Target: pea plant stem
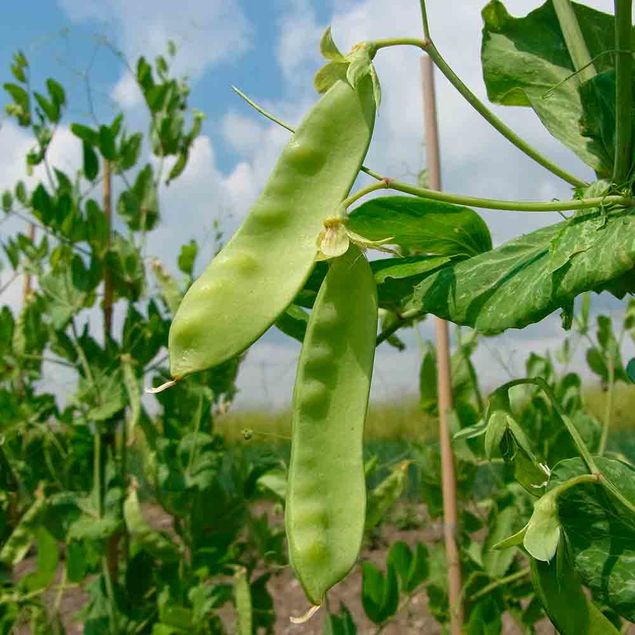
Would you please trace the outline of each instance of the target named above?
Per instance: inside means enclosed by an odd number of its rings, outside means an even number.
[[[485,586],[469,598],[473,602],[486,595],[497,588],[510,584],[526,577],[530,574],[531,568],[527,567],[506,576],[493,581]]]
[[[582,33],[572,4],[570,0],[553,0],[553,4],[563,36],[579,82],[582,83],[591,79],[597,74]]]
[[[458,546],[459,528],[457,505],[457,490],[454,460],[449,427],[449,419],[453,406],[450,355],[450,347],[448,322],[436,317],[435,324],[437,355],[437,385],[439,420],[439,436],[441,455],[441,477],[443,504],[445,549],[448,568],[448,581],[450,624],[450,630],[453,635],[460,635],[463,625],[462,580],[460,551]],[[426,162],[430,184],[434,190],[441,190],[440,154],[434,83],[434,67],[429,56],[423,56],[421,65],[424,111],[424,125],[426,156]]]
[[[633,64],[631,46],[632,16],[632,0],[615,0],[615,23],[616,61],[616,107],[615,148],[613,182],[619,184],[623,183],[628,177],[631,163],[632,128],[632,113],[633,101],[632,86]]]
[[[484,104],[463,82],[447,63],[436,48],[431,37],[425,0],[420,0],[420,3],[425,39],[420,42],[419,46],[425,50],[446,78],[461,95],[490,125],[506,138],[521,151],[555,175],[574,186],[581,186],[585,185],[584,181],[571,174],[544,156],[519,136],[490,110]]]
[[[446,202],[454,204],[493,210],[523,212],[553,212],[586,209],[603,206],[619,205],[627,207],[635,205],[635,199],[630,197],[617,195],[562,201],[516,201],[496,199],[491,199],[446,193],[416,186],[385,176],[366,166],[362,166],[361,170],[372,178],[389,183],[389,188],[419,197]],[[235,89],[238,94],[261,114],[270,120],[293,133],[295,129],[287,123],[258,105],[241,91]]]
[[[614,389],[615,381],[615,361],[612,355],[609,354],[607,361],[608,377],[605,408],[600,442],[598,452],[602,456],[605,452],[612,418]]]

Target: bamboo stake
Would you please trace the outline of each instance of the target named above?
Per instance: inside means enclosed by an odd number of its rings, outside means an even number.
[[[439,436],[441,453],[442,487],[444,521],[443,526],[448,572],[450,631],[453,635],[461,635],[463,621],[462,591],[460,557],[457,541],[458,523],[456,497],[456,481],[448,421],[449,415],[453,407],[451,384],[449,333],[447,321],[435,318],[437,354],[437,386],[439,413]],[[434,83],[434,67],[430,56],[424,55],[421,59],[421,67],[423,88],[424,122],[428,179],[430,189],[441,191],[440,156]]]
[[[106,343],[111,336],[112,332],[112,316],[113,292],[111,272],[107,266],[104,270],[104,289],[103,310],[104,342]],[[104,215],[106,220],[108,240],[108,247],[110,247],[112,224],[111,169],[110,161],[104,159],[103,164],[103,201]]]

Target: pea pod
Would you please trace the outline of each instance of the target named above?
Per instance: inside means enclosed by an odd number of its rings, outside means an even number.
[[[316,605],[321,604],[326,591],[345,576],[355,563],[361,544],[364,529],[366,498],[362,442],[373,364],[377,323],[377,292],[370,266],[358,248],[352,245],[344,256],[333,260],[318,294],[310,317],[298,367],[294,395],[292,444],[288,480],[285,522],[291,563],[309,599]]]
[[[374,123],[375,109],[370,81],[363,80],[354,88],[344,81],[337,82],[310,111],[279,158],[267,184],[245,220],[232,238],[187,292],[180,305],[170,329],[169,342],[171,374],[175,379],[216,365],[243,351],[265,331],[294,299],[310,273],[317,253],[316,240],[325,219],[332,215],[351,187],[358,173],[369,144]]]

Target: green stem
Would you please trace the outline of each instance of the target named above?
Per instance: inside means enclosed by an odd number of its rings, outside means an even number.
[[[599,472],[595,474],[583,474],[571,478],[550,490],[549,494],[551,494],[556,498],[569,489],[577,485],[587,483],[598,483],[602,480],[602,476]]]
[[[409,322],[417,317],[425,315],[425,313],[417,310],[410,310],[398,315],[398,320],[396,320],[379,334],[376,339],[376,345],[377,347]]]
[[[613,406],[613,401],[615,378],[615,365],[613,356],[609,354],[607,361],[608,373],[608,384],[606,398],[605,409],[601,437],[598,452],[602,456],[605,452],[612,418]]]
[[[420,7],[421,11],[422,21],[424,36],[428,41],[431,37],[428,18],[427,14],[427,10],[425,0],[420,0]]]
[[[608,196],[583,199],[576,199],[565,201],[515,201],[481,198],[447,193],[415,186],[393,179],[388,179],[390,189],[396,190],[422,198],[442,201],[459,205],[496,210],[532,212],[548,212],[586,209],[603,206],[620,205],[627,207],[635,205],[635,201],[632,197],[616,196]]]
[[[476,96],[463,82],[447,63],[436,48],[431,38],[426,9],[425,0],[420,1],[424,34],[426,39],[421,41],[418,46],[428,54],[445,77],[462,96],[487,122],[521,151],[555,175],[574,186],[582,186],[586,185],[582,180],[571,174],[544,156],[522,139],[479,100]]]
[[[530,574],[530,568],[528,567],[496,580],[485,586],[469,598],[472,602],[489,593],[497,588],[524,578]]]
[[[633,95],[632,78],[633,63],[631,49],[632,11],[632,0],[615,0],[615,26],[616,60],[616,115],[615,138],[615,150],[613,182],[620,185],[628,178],[631,166],[632,120]]]
[[[95,506],[99,517],[103,516],[104,510],[102,472],[102,436],[98,429],[96,430],[94,436],[93,477],[94,481],[93,485],[94,491]]]
[[[632,513],[635,513],[635,505],[623,495],[617,487],[602,474],[600,474],[600,483],[625,507]]]
[[[383,177],[378,183],[373,183],[358,190],[352,195],[343,200],[339,209],[346,210],[348,208],[360,199],[368,194],[381,189],[386,189],[391,187],[391,180]]]
[[[587,47],[571,2],[568,0],[553,0],[553,4],[564,39],[575,70],[580,83],[590,80],[597,74]]]

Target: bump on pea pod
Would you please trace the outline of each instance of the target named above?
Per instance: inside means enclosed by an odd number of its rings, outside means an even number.
[[[318,294],[310,317],[297,371],[293,405],[293,426],[285,520],[291,563],[310,601],[316,606],[322,603],[325,593],[348,573],[357,559],[364,531],[366,499],[364,467],[362,452],[363,431],[368,402],[374,356],[377,325],[377,290],[371,270],[365,256],[352,244],[346,254],[332,261]]]
[[[348,193],[358,173],[370,142],[375,118],[375,107],[370,78],[366,78],[353,87],[344,81],[337,81],[311,110],[281,154],[267,184],[245,220],[231,239],[187,292],[180,305],[170,329],[169,344],[171,374],[175,379],[212,367],[242,352],[260,336],[290,304],[303,286],[313,267],[317,251],[316,240],[325,219],[331,215]]]

